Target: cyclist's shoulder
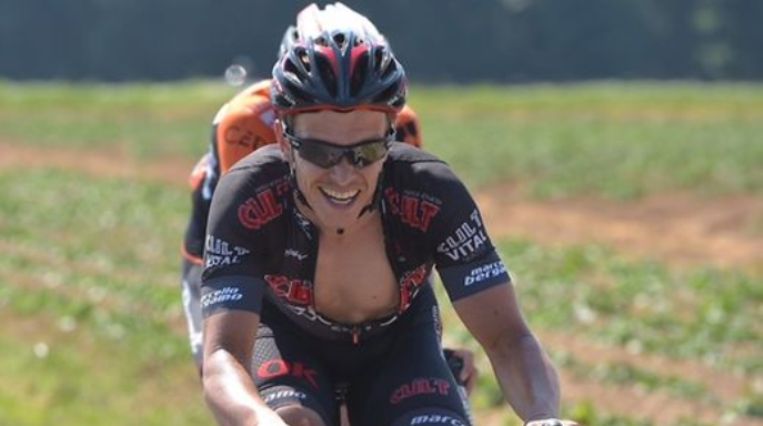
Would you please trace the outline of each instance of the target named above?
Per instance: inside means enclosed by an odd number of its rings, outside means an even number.
[[[418,115],[410,105],[406,104],[400,111],[397,115],[396,120],[397,124],[413,121],[418,119]]]
[[[230,102],[233,105],[240,105],[256,107],[270,106],[270,92],[271,80],[268,79],[259,81],[248,86],[233,97]]]
[[[244,119],[261,121],[268,126],[271,126],[275,117],[269,94],[271,80],[262,80],[249,86],[238,93],[221,107],[214,119],[215,124],[225,121],[238,120]]]
[[[465,187],[447,163],[430,153],[403,143],[393,143],[383,176],[385,194],[399,194],[430,201],[440,205],[446,204],[451,205],[457,204],[466,200]]]
[[[251,152],[265,145],[274,143],[276,139],[273,127],[276,116],[269,97],[270,80],[264,80],[248,87],[237,95],[220,110],[214,120],[214,149],[212,153],[219,161],[221,172],[226,173],[237,162]]]
[[[436,163],[445,163],[432,153],[403,142],[395,141],[390,144],[390,147],[388,160],[394,164],[407,164],[411,165],[427,163],[431,162]]]
[[[237,174],[250,176],[256,178],[265,179],[269,176],[275,176],[288,175],[289,171],[288,163],[281,150],[278,144],[269,144],[261,147],[246,156],[235,164],[227,174]]]
[[[272,244],[282,240],[283,230],[286,225],[284,213],[287,209],[291,183],[288,165],[276,145],[269,145],[255,151],[241,160],[223,176],[215,190],[209,217],[210,226],[208,232],[226,241],[241,240],[251,233],[256,233],[258,240],[257,247],[258,252],[272,248]]]
[[[398,114],[394,125],[396,134],[396,140],[405,142],[414,146],[421,148],[423,145],[422,133],[417,115],[409,105],[405,105],[403,109]]]
[[[422,179],[421,184],[430,184],[431,180],[435,180],[454,177],[448,164],[437,156],[431,153],[405,143],[397,142],[393,142],[390,149],[389,154],[387,172],[406,180],[409,178]]]

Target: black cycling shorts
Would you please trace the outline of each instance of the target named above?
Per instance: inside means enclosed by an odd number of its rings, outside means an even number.
[[[396,321],[379,334],[370,336],[356,344],[344,341],[327,341],[311,335],[297,326],[269,302],[264,303],[254,351],[252,374],[261,396],[273,410],[287,405],[296,404],[310,408],[319,414],[327,425],[338,425],[339,419],[337,391],[346,392],[346,400],[351,426],[410,425],[443,424],[437,419],[452,418],[454,425],[468,425],[468,407],[443,356],[438,333],[439,315],[432,289],[426,286],[420,293],[410,308]]]

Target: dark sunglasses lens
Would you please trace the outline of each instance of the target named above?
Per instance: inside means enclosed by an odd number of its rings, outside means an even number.
[[[337,164],[341,160],[342,154],[342,150],[310,141],[308,140],[303,140],[298,150],[301,157],[310,162],[322,168],[329,168]]]
[[[353,150],[354,160],[355,164],[359,166],[366,166],[381,159],[386,153],[388,149],[387,140],[378,140],[380,141],[369,142],[354,148]]]

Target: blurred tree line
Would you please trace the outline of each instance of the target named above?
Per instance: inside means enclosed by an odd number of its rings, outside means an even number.
[[[549,81],[608,78],[638,78],[763,79],[763,0],[345,0],[346,4],[369,16],[389,39],[413,80],[431,82],[499,81],[504,82]],[[265,0],[0,0],[0,76],[13,79],[122,80],[163,80],[221,75],[227,66],[238,61],[257,76],[268,76],[283,31],[307,1]]]

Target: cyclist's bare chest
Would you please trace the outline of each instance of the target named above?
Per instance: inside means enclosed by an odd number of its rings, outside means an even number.
[[[358,323],[388,315],[396,310],[399,302],[399,289],[385,250],[381,220],[367,227],[343,238],[321,238],[319,244],[314,285],[315,306],[317,311],[330,318],[343,323]]]

